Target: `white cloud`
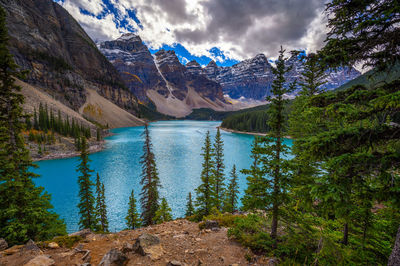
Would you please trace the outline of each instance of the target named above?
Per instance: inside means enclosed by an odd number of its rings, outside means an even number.
[[[323,1],[317,0],[248,0],[244,1],[238,0],[110,0],[114,7],[118,9],[118,14],[109,13],[100,19],[89,15],[82,14],[78,8],[82,8],[96,15],[100,15],[106,7],[101,0],[65,0],[61,5],[71,13],[95,41],[114,39],[128,30],[118,27],[116,22],[123,18],[132,26],[151,49],[159,49],[163,44],[172,45],[180,43],[194,55],[199,56],[205,55],[217,61],[224,61],[221,57],[212,55],[209,51],[212,47],[217,47],[222,50],[227,58],[241,60],[252,57],[259,53],[264,53],[270,58],[275,58],[281,44],[288,50],[297,49],[305,49],[310,52],[321,48],[326,32],[325,26],[326,20],[322,11],[324,6]],[[136,16],[140,21],[141,29],[128,14],[128,10],[135,10]]]

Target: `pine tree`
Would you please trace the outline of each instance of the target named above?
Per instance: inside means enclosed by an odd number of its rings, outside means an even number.
[[[153,219],[155,224],[159,224],[165,222],[171,221],[172,219],[171,211],[172,211],[167,202],[165,198],[162,198],[161,203],[158,209],[155,214],[154,218]]]
[[[231,172],[230,175],[231,178],[226,192],[225,199],[224,209],[227,213],[228,212],[232,213],[237,210],[238,196],[239,193],[238,178],[236,171],[236,167],[234,164]]]
[[[152,145],[147,124],[146,124],[142,135],[144,138],[143,155],[141,156],[142,172],[142,177],[141,181],[142,189],[140,196],[141,205],[142,213],[141,217],[143,221],[144,225],[149,225],[153,224],[153,220],[158,209],[159,203],[159,194],[158,190],[160,186],[160,183],[156,166],[155,157],[152,151]]]
[[[197,208],[197,212],[201,217],[209,215],[211,210],[215,205],[215,181],[213,175],[214,163],[212,159],[214,152],[213,148],[211,147],[210,134],[208,131],[205,138],[204,146],[202,148],[203,153],[202,154],[203,158],[201,178],[202,183],[196,190],[197,195],[195,204]]]
[[[195,212],[192,201],[192,196],[190,191],[187,198],[186,210],[185,215],[185,217],[188,217],[194,215]]]
[[[100,182],[100,178],[98,173],[97,172],[96,183],[96,204],[95,208],[96,214],[96,219],[98,223],[98,227],[101,232],[108,232],[108,225],[107,210],[105,200],[105,191],[104,184]]]
[[[215,206],[218,210],[222,210],[222,205],[224,198],[225,191],[224,184],[225,180],[224,173],[225,165],[224,167],[223,156],[224,156],[223,151],[223,141],[221,137],[220,129],[218,127],[217,132],[215,137],[214,148],[214,164],[215,166],[212,172],[213,172],[214,179],[215,193],[216,198],[215,199]]]
[[[318,132],[323,124],[315,113],[309,109],[309,103],[312,97],[323,92],[322,85],[326,83],[326,75],[324,66],[322,66],[319,58],[314,54],[309,54],[304,60],[304,69],[300,76],[300,85],[302,89],[300,93],[293,102],[289,118],[290,135],[294,139],[292,148],[292,152],[295,156],[292,161],[293,177],[292,184],[293,188],[292,192],[292,197],[298,201],[297,207],[302,207],[311,208],[315,200],[314,196],[311,193],[311,189],[315,182],[315,177],[319,172],[319,166],[307,159],[308,152],[300,147],[301,139]]]
[[[385,0],[375,1],[371,0],[361,1],[335,0],[327,3],[326,8],[326,12],[329,16],[328,25],[329,30],[325,45],[321,52],[326,62],[331,66],[350,65],[360,64],[381,70],[385,70],[397,64],[400,60],[400,44],[397,40],[400,33],[400,29],[398,25],[400,17],[400,6],[398,0]]]
[[[247,183],[247,187],[245,190],[245,194],[241,200],[243,205],[242,209],[246,211],[251,210],[251,211],[258,210],[267,210],[270,204],[269,197],[269,192],[271,189],[270,183],[268,181],[265,176],[265,172],[261,166],[261,137],[256,137],[253,142],[252,147],[251,156],[253,160],[253,164],[251,165],[250,169],[244,169],[240,172],[249,176],[246,177]]]
[[[137,211],[136,204],[136,200],[134,194],[134,190],[132,190],[129,199],[129,204],[128,213],[125,219],[126,219],[126,224],[128,228],[132,230],[138,228],[142,225],[140,217]]]
[[[22,112],[22,106],[24,99],[20,92],[21,88],[15,84],[15,77],[21,77],[21,73],[17,71],[17,67],[7,47],[8,43],[8,38],[5,19],[6,13],[0,6],[0,120],[0,231],[0,236],[6,239],[9,245],[24,243],[30,239],[46,240],[58,235],[66,234],[64,222],[58,218],[58,215],[51,211],[52,207],[50,203],[50,195],[45,192],[42,187],[36,187],[32,179],[38,176],[30,171],[36,166],[32,162],[29,151],[24,144],[24,139],[21,133],[24,127],[24,116]]]
[[[271,237],[276,240],[277,236],[277,232],[280,206],[287,200],[287,192],[289,184],[289,170],[288,161],[284,159],[288,152],[288,147],[283,144],[283,136],[285,128],[285,123],[284,108],[288,100],[284,100],[284,95],[293,91],[295,84],[286,85],[285,75],[291,68],[285,66],[286,60],[284,56],[285,50],[281,47],[276,65],[272,70],[274,77],[271,90],[273,97],[266,98],[271,102],[269,110],[269,120],[268,122],[271,130],[269,136],[263,139],[264,148],[262,161],[267,170],[267,175],[271,176],[272,194],[271,193],[272,214]]]
[[[81,228],[96,230],[96,215],[94,206],[95,200],[93,193],[93,188],[94,184],[90,179],[92,170],[89,167],[90,158],[88,158],[87,143],[85,138],[82,138],[81,148],[80,163],[78,166],[77,171],[81,174],[78,178],[79,190],[79,195],[80,201],[78,205],[80,215],[80,219],[79,223]]]

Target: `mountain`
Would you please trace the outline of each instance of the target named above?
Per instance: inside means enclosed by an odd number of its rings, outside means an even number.
[[[267,96],[270,95],[271,85],[273,80],[272,67],[265,55],[259,54],[253,58],[242,61],[230,67],[218,67],[215,62],[211,61],[202,71],[211,79],[221,84],[224,94],[226,94],[233,99],[239,99],[242,97],[247,99],[262,100]],[[353,68],[341,68],[335,71],[327,71],[327,82],[325,85],[326,89],[333,89],[338,87],[359,76],[359,72]],[[287,80],[291,81],[298,78],[303,70],[303,64],[295,55],[288,59],[287,64],[292,66],[292,70],[287,75]]]
[[[58,4],[50,0],[0,0],[0,5],[7,11],[7,25],[9,36],[9,48],[14,57],[17,64],[24,70],[29,70],[24,82],[47,93],[54,99],[75,111],[81,111],[81,115],[89,116],[93,119],[98,118],[98,122],[111,124],[122,125],[111,120],[119,119],[114,115],[110,115],[105,119],[107,110],[100,105],[105,101],[115,104],[114,113],[118,114],[124,109],[129,112],[132,118],[125,126],[142,124],[141,120],[134,119],[134,115],[138,115],[138,103],[136,97],[126,89],[123,81],[119,73],[109,61],[100,53],[95,44],[71,15]],[[98,114],[94,115],[88,109],[97,110]],[[81,108],[89,105],[90,108]]]
[[[210,80],[204,73],[200,72],[192,71],[180,63],[174,51],[170,51],[160,50],[152,56],[148,49],[143,43],[139,36],[128,32],[116,40],[103,42],[99,45],[101,52],[105,55],[121,74],[122,77],[129,88],[142,102],[155,105],[157,111],[172,116],[179,117],[183,117],[191,113],[193,109],[200,108],[210,108],[214,110],[228,110],[232,108],[231,105],[225,102],[221,85],[217,82]]]
[[[232,99],[237,99],[241,97],[255,99],[264,99],[270,90],[270,86],[272,82],[273,78],[271,67],[265,55],[259,54],[253,58],[245,60],[230,67],[218,67],[214,61],[211,61],[204,69],[207,76],[212,80],[219,82],[223,88],[224,93],[229,95]]]

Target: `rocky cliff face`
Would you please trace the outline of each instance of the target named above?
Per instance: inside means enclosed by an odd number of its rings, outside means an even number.
[[[137,109],[137,103],[135,97],[127,91],[123,90],[124,84],[118,72],[113,66],[98,50],[94,43],[70,14],[59,5],[50,0],[0,0],[0,4],[7,11],[7,24],[10,37],[9,46],[17,64],[23,69],[29,70],[26,82],[32,85],[37,86],[45,90],[56,99],[77,111],[86,102],[86,93],[85,88],[93,88],[108,99],[134,113]]]
[[[119,71],[131,91],[143,102],[151,102],[155,104],[158,111],[170,115],[180,117],[184,116],[190,113],[193,108],[199,108],[203,107],[218,110],[222,110],[229,109],[229,104],[225,103],[221,85],[215,81],[210,80],[205,74],[197,62],[192,62],[194,68],[186,67],[180,63],[174,51],[169,51],[161,50],[152,55],[139,37],[131,33],[122,35],[121,37],[113,41],[108,41],[104,42],[99,45],[101,51]]]
[[[270,95],[272,81],[273,81],[272,67],[265,56],[266,55],[260,54],[253,58],[245,60],[231,67],[218,67],[214,61],[211,61],[203,70],[209,79],[216,81],[221,84],[224,93],[229,95],[231,98],[236,99],[243,97],[258,100],[263,100],[266,96]],[[327,71],[327,82],[325,85],[326,89],[332,89],[336,88],[360,75],[360,73],[353,68],[342,68],[335,71]],[[303,66],[300,60],[295,57],[291,57],[288,61],[288,65],[294,66],[287,76],[288,82],[298,78],[303,70]]]
[[[245,60],[231,67],[218,67],[214,61],[212,61],[204,68],[205,72],[209,78],[220,83],[223,88],[224,93],[228,94],[231,98],[236,99],[242,97],[256,99],[263,99],[269,92],[273,77],[271,70],[271,66],[268,62],[267,58],[262,53],[253,58]]]
[[[165,82],[159,74],[154,62],[153,58],[147,47],[143,43],[139,36],[132,34],[126,34],[113,41],[107,41],[100,44],[100,50],[110,61],[120,73],[129,88],[141,101],[146,102],[148,101],[146,94],[146,90],[153,89],[164,95],[168,93]]]

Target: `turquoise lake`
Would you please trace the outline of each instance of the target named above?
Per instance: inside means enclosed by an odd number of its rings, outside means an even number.
[[[200,183],[201,164],[202,164],[201,150],[206,132],[209,130],[213,139],[220,122],[197,121],[158,121],[150,124],[149,128],[161,184],[160,195],[166,198],[172,210],[174,218],[184,216],[187,195],[190,191],[195,196],[194,190]],[[106,150],[90,155],[90,168],[94,170],[93,177],[98,173],[105,186],[106,201],[110,228],[111,231],[119,231],[125,229],[125,220],[130,192],[134,189],[136,198],[139,203],[141,165],[139,161],[142,154],[143,139],[141,135],[143,127],[112,129],[114,135],[107,138]],[[38,162],[39,168],[33,171],[42,176],[34,181],[52,195],[52,202],[54,209],[66,222],[68,232],[79,231],[79,218],[77,206],[79,200],[76,168],[78,164],[78,157],[65,159],[51,160]],[[225,172],[227,177],[234,163],[238,170],[249,167],[251,163],[250,152],[254,136],[221,131],[224,146]],[[246,187],[246,177],[239,173],[240,191],[241,195]],[[286,140],[289,145],[291,140]]]

